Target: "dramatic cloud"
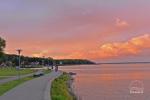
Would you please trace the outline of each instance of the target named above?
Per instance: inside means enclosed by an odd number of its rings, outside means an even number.
[[[94,50],[88,50],[90,51],[83,50],[85,51],[78,51],[70,54],[70,55],[63,57],[66,58],[83,58],[87,59],[85,58],[98,59],[108,59],[124,57],[126,56],[137,55],[141,53],[142,53],[143,50],[148,49],[148,52],[150,52],[150,43],[149,45],[150,41],[150,36],[149,34],[145,34],[143,35],[131,38],[130,40],[124,42],[120,42],[106,43],[102,45],[98,48]],[[60,56],[59,58],[61,58]]]
[[[143,51],[145,49],[150,49],[150,35],[148,34],[146,34],[141,36],[135,37],[125,42],[120,42],[108,43],[104,44],[101,46],[100,47],[99,51],[97,51],[97,55],[98,54],[100,58],[108,58],[115,57],[126,56],[133,55],[137,55]]]
[[[74,59],[78,58],[85,59],[110,59],[123,57],[130,56],[135,56],[140,54],[143,53],[144,50],[148,50],[146,51],[150,52],[150,36],[149,34],[145,34],[140,36],[134,37],[128,40],[123,42],[119,42],[105,43],[100,46],[101,47],[90,49],[85,49],[87,48],[80,50],[63,50],[62,52],[60,51],[52,51],[50,52],[47,50],[42,51],[38,53],[33,54],[33,56],[37,57],[41,57],[45,55],[50,55],[54,54],[53,56],[54,58],[63,59],[74,58]]]

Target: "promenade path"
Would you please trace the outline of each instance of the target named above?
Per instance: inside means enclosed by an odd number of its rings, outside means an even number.
[[[13,89],[1,96],[0,95],[0,100],[51,100],[50,95],[50,89],[52,81],[56,78],[62,74],[62,72],[58,72],[60,71],[56,72],[52,71],[50,74],[46,74],[46,75],[32,80],[24,83],[20,85]]]

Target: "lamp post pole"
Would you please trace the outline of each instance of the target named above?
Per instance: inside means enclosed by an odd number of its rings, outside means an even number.
[[[19,65],[17,69],[18,71],[18,79],[20,79],[20,71],[19,71],[21,67],[21,54],[22,50],[20,49],[17,50],[18,54],[18,61]]]
[[[50,61],[49,60],[52,58],[48,57],[48,68],[49,70],[50,65]]]
[[[52,69],[56,69],[56,62],[54,58],[53,59],[53,65]]]
[[[43,60],[42,60],[43,69],[45,65],[45,61],[44,60],[45,60],[45,56],[43,56]]]
[[[50,68],[50,66],[51,66],[51,69],[53,69],[53,58],[52,57],[48,57],[48,66]],[[52,61],[52,63],[50,64],[50,59]],[[51,65],[52,64],[52,65]]]

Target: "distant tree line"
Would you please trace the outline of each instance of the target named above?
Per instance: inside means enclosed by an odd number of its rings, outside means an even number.
[[[42,66],[46,66],[51,65],[53,64],[53,60],[52,59],[44,58],[33,57],[29,57],[21,56],[21,66],[24,67],[33,67],[36,66],[34,67],[40,66],[38,67]],[[1,58],[0,65],[11,66],[18,66],[19,65],[18,58],[19,60],[19,56],[18,55],[10,54],[5,54],[5,56],[1,57],[0,58]]]
[[[38,67],[43,66],[49,66],[54,64],[55,65],[70,65],[85,64],[94,64],[94,62],[88,61],[90,60],[74,59],[58,59],[60,60],[55,59],[55,60],[51,58],[43,58],[33,57],[29,57],[21,56],[21,67],[35,67],[40,66]],[[19,65],[18,58],[19,60],[19,56],[14,54],[4,54],[3,52],[6,45],[6,41],[0,37],[0,67],[3,66],[10,66],[14,67]]]
[[[95,63],[89,60],[83,59],[60,59],[56,60],[56,62],[59,66],[59,64],[66,65],[73,65],[86,64],[95,64]]]
[[[95,63],[88,60],[76,59],[60,59],[60,60],[49,58],[43,58],[33,57],[29,57],[21,56],[21,67],[35,67],[40,66],[38,67],[45,66],[52,66],[53,64],[56,65],[72,65],[87,64],[93,64]],[[14,66],[14,67],[19,65],[18,58],[19,58],[18,55],[9,54],[5,54],[5,56],[1,57],[0,58],[1,58],[0,65],[9,66]]]

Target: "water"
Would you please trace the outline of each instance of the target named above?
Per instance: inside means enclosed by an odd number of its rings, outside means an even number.
[[[68,72],[74,72],[78,74],[75,77],[74,86],[78,96],[79,96],[83,99],[81,100],[150,100],[150,64],[105,64],[101,65],[91,65],[73,66],[69,66],[61,67],[61,70]],[[130,84],[137,80],[142,84],[144,84],[140,87],[140,85],[138,88],[143,88],[143,92],[145,93],[138,93],[131,94],[130,91],[132,89]]]

